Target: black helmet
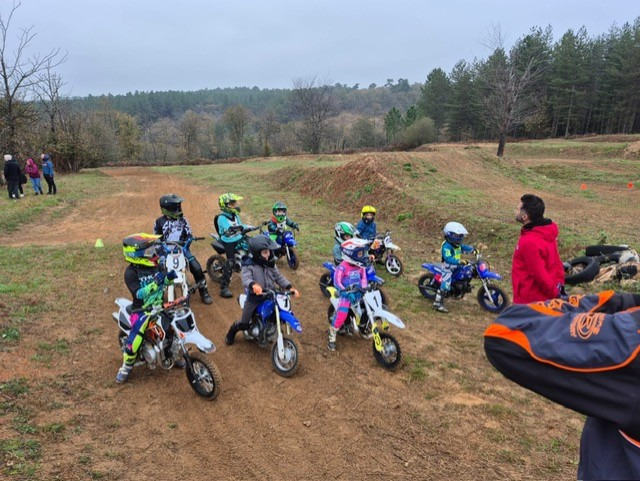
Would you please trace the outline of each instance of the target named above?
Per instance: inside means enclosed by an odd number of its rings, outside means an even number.
[[[250,253],[253,261],[259,264],[273,266],[275,263],[275,257],[274,252],[281,247],[267,235],[258,235],[249,239],[248,241]],[[261,250],[270,250],[270,255],[268,260],[265,260],[261,255]]]
[[[179,196],[175,194],[168,194],[161,197],[159,202],[162,213],[166,216],[173,219],[178,219],[182,217],[183,213],[181,208],[181,204],[184,199]]]

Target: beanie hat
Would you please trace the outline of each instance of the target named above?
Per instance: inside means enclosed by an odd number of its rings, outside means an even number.
[[[4,156],[4,160],[7,161],[11,160],[12,158],[13,157],[9,154],[5,154]]]

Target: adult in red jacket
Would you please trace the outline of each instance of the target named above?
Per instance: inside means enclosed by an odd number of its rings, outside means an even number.
[[[536,195],[526,194],[521,197],[517,210],[516,221],[523,224],[520,237],[514,252],[512,266],[513,302],[517,304],[525,304],[559,297],[563,291],[564,281],[564,267],[559,255],[557,244],[558,228],[556,224],[549,219],[544,218],[545,205],[543,200]]]

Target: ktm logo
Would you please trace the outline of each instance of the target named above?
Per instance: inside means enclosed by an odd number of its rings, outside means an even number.
[[[585,340],[589,339],[592,335],[598,335],[601,329],[605,317],[605,313],[586,313],[577,315],[573,320],[570,326],[570,333],[572,337],[576,337]]]
[[[550,309],[562,314],[565,304],[575,307],[579,307],[581,299],[585,296],[583,295],[574,295],[565,300],[557,298],[546,301],[542,301],[535,303],[535,304],[544,308]]]

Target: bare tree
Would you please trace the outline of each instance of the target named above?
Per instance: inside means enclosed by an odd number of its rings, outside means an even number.
[[[297,130],[296,134],[305,147],[313,153],[319,153],[323,138],[325,134],[329,117],[333,114],[335,107],[333,96],[333,90],[328,81],[320,82],[314,77],[305,79],[296,79],[293,83],[293,89],[291,95],[291,105],[294,112],[302,121],[302,126]]]
[[[248,126],[250,117],[249,112],[246,108],[239,106],[231,107],[227,108],[223,115],[223,122],[229,133],[230,140],[235,144],[237,155],[241,157],[243,154],[243,144],[247,127]]]
[[[484,45],[493,49],[493,53],[480,68],[479,80],[483,87],[484,93],[483,100],[484,108],[482,115],[488,127],[494,131],[498,136],[499,141],[497,153],[498,157],[503,157],[507,134],[515,127],[523,123],[532,113],[536,106],[531,87],[537,80],[541,71],[538,60],[534,57],[523,58],[523,51],[517,44],[506,53],[504,45],[504,37],[499,26],[494,26],[492,32],[486,37]]]
[[[259,132],[263,146],[263,155],[266,157],[270,155],[273,136],[280,132],[281,126],[278,120],[277,115],[273,110],[269,109],[261,115],[257,123],[257,129]]]
[[[186,153],[186,157],[190,159],[195,157],[197,143],[199,138],[201,123],[200,116],[191,110],[188,110],[182,117],[179,124],[179,129],[182,135],[183,144]]]
[[[35,93],[49,121],[49,130],[53,141],[55,141],[56,131],[56,119],[60,116],[61,110],[61,104],[63,100],[67,95],[62,92],[63,87],[66,85],[61,76],[53,71],[53,64],[49,62],[39,76],[40,80],[34,87]]]
[[[66,60],[66,54],[60,56],[60,49],[53,49],[45,55],[34,54],[29,57],[28,50],[35,35],[32,27],[20,30],[14,46],[9,39],[10,27],[14,14],[22,3],[14,1],[11,9],[7,17],[0,16],[0,112],[1,130],[0,146],[10,152],[16,149],[16,136],[21,122],[27,121],[35,118],[33,103],[28,101],[33,89],[42,82],[41,73],[57,66]]]

